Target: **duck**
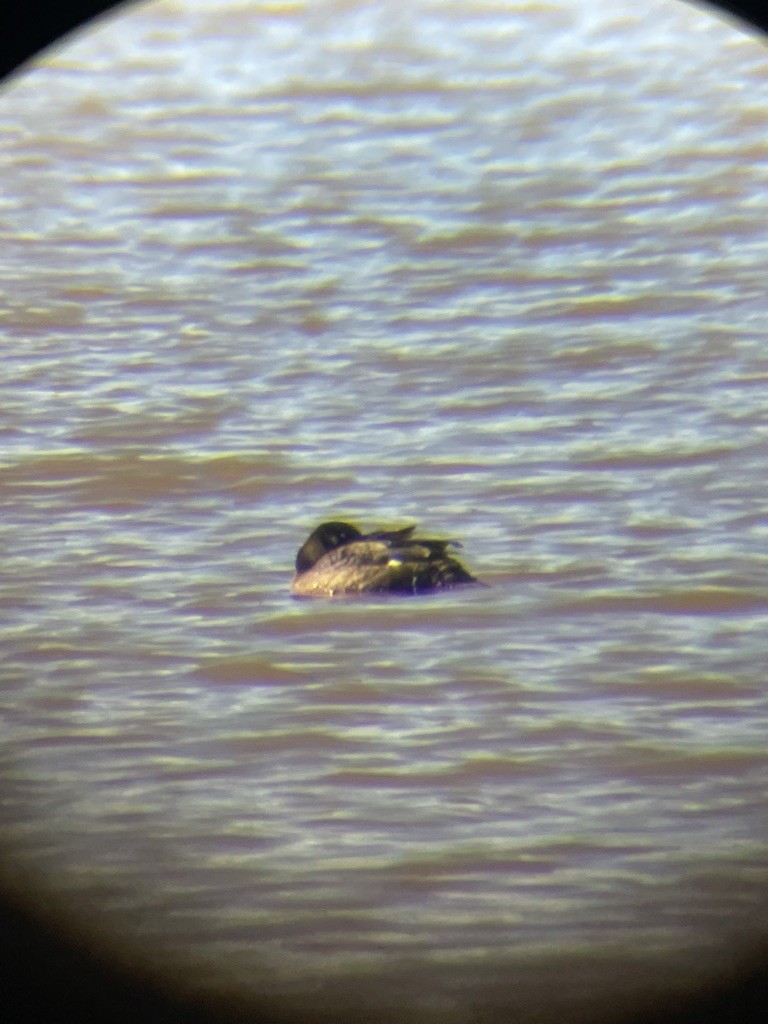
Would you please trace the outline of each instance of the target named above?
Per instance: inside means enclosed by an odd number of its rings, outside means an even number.
[[[291,591],[294,596],[324,598],[369,594],[424,594],[465,585],[482,584],[449,552],[449,548],[462,548],[458,541],[429,539],[415,537],[416,524],[392,531],[378,530],[364,535],[354,524],[330,520],[315,528],[298,551]]]

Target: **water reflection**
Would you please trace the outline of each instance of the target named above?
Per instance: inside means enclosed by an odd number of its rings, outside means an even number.
[[[12,84],[4,103],[6,224],[0,270],[8,296],[3,491],[6,502],[6,845],[75,917],[98,917],[98,930],[189,966],[198,990],[267,994],[293,1013],[330,985],[340,1008],[376,1020],[407,1004],[414,1019],[450,1021],[534,1008],[541,1019],[594,1009],[595,1000],[694,983],[722,955],[724,936],[763,928],[765,880],[765,702],[764,265],[767,250],[764,49],[685,5],[653,5],[655,21],[593,5],[235,5],[199,2],[133,9]],[[440,537],[460,536],[486,589],[372,603],[295,603],[288,593],[296,549],[316,522],[427,523]]]

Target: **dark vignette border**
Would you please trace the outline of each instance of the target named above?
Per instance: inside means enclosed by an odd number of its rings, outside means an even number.
[[[70,1024],[109,1024],[125,1020],[155,1024],[293,1024],[279,1007],[213,1000],[206,1005],[195,1003],[164,979],[160,968],[149,975],[122,962],[118,951],[95,947],[92,940],[72,922],[66,923],[40,905],[12,868],[0,869],[0,995],[8,1024]],[[706,987],[671,992],[641,1006],[605,1006],[589,1019],[562,1014],[561,1024],[764,1024],[768,1005],[768,936],[739,962],[727,965]],[[0,5],[0,79],[20,70],[45,48],[67,42],[65,37],[114,8],[130,5],[99,0],[28,0]],[[694,4],[742,25],[746,30],[768,35],[768,7],[764,2],[718,2]],[[364,1024],[349,1010],[333,1010],[332,999],[322,999],[323,1005],[305,1007],[301,1024]],[[491,1024],[530,1024],[499,1019]]]

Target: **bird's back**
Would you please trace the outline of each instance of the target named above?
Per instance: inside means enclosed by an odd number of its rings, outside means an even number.
[[[327,597],[371,593],[418,594],[479,582],[447,550],[456,542],[430,539],[413,538],[414,525],[395,531],[379,531],[363,536],[356,529],[345,524],[324,524],[310,537],[335,537],[345,532],[340,527],[353,531],[357,536],[325,552],[305,570],[297,572],[292,585],[293,595]]]

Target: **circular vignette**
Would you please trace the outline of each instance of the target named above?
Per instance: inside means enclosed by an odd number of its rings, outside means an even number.
[[[64,3],[56,4],[35,2],[17,6],[13,12],[12,29],[6,31],[0,66],[0,80],[20,69],[47,47],[63,44],[70,33],[86,29],[90,22],[119,8],[130,6],[133,0],[106,3],[102,0],[68,0]],[[709,3],[695,6],[707,7],[724,16],[752,26],[761,31],[768,32],[768,10],[763,3],[713,0]],[[687,2],[687,0],[670,0],[670,2]]]
[[[4,924],[0,937],[3,953],[3,971],[7,1004],[25,1007],[16,1019],[69,1020],[78,1017],[88,1021],[113,1020],[124,1015],[139,1016],[149,1024],[184,1020],[190,1024],[244,1020],[281,1020],[274,1008],[231,1006],[226,1003],[204,1007],[191,1005],[180,993],[158,981],[134,977],[126,967],[115,968],[112,951],[92,948],[73,922],[53,926],[46,920],[44,908],[37,906],[20,876],[0,875]],[[768,950],[757,950],[750,959],[730,966],[706,990],[681,992],[673,1007],[665,1002],[636,1009],[629,1018],[637,1024],[660,1024],[664,1021],[762,1021],[768,993]],[[58,5],[27,4],[17,8],[0,73],[3,77],[26,69],[27,63],[47,47],[65,45],[70,32],[87,31],[90,22],[129,5],[94,0],[77,0]],[[768,12],[762,4],[721,2],[704,5],[717,14],[768,32]],[[330,1018],[308,1009],[307,1020]]]

